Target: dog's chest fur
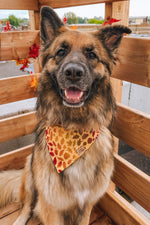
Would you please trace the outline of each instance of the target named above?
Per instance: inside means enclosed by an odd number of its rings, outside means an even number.
[[[105,128],[103,128],[97,140],[87,152],[72,165],[67,168],[64,172],[58,174],[50,157],[45,143],[43,141],[43,145],[44,151],[35,150],[33,164],[33,174],[36,173],[35,182],[36,187],[38,187],[38,193],[40,197],[46,199],[48,205],[51,205],[55,207],[59,210],[66,210],[75,205],[77,205],[81,208],[83,208],[85,204],[89,204],[94,203],[100,198],[107,189],[111,174],[113,169],[112,146],[112,142],[110,132]]]

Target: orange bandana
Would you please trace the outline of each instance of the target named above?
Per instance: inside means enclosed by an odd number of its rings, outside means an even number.
[[[62,127],[56,126],[54,127],[46,127],[46,139],[49,153],[57,170],[58,173],[62,172],[62,171],[76,161],[80,156],[84,154],[84,152],[90,148],[90,147],[94,142],[98,136],[100,132],[100,130],[96,131],[92,130],[88,131],[83,130],[85,129],[79,130],[72,129],[67,131]]]

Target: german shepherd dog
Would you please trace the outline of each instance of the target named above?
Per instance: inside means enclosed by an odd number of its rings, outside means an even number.
[[[115,115],[116,106],[110,82],[110,77],[113,65],[117,59],[117,50],[124,33],[131,33],[129,28],[122,26],[109,26],[93,32],[81,32],[77,30],[72,30],[65,26],[53,10],[48,7],[41,8],[41,46],[40,59],[42,67],[42,74],[40,78],[37,90],[37,113],[39,121],[36,131],[36,143],[32,154],[28,157],[24,170],[5,171],[0,173],[0,205],[3,206],[7,204],[11,201],[17,201],[22,203],[22,210],[19,216],[13,225],[25,225],[31,217],[33,215],[37,216],[44,225],[88,225],[91,211],[94,205],[107,190],[113,171],[113,145],[112,136],[109,130],[110,124]],[[48,150],[45,131],[47,126],[54,127],[60,125],[67,131],[74,129],[80,132],[80,130],[100,130],[98,136],[86,152],[79,157],[76,161],[61,172],[58,173]]]

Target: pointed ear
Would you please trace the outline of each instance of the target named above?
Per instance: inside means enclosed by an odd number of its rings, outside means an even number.
[[[102,42],[104,46],[108,51],[113,53],[113,51],[117,49],[119,46],[119,45],[124,33],[129,34],[131,33],[131,31],[128,27],[117,25],[119,26],[106,26],[106,27],[101,29],[99,33],[99,36],[102,41]]]
[[[58,34],[61,27],[64,27],[64,25],[63,23],[52,8],[44,6],[44,7],[41,8],[41,25],[40,30],[41,28],[41,38],[44,43],[48,41],[52,41]]]

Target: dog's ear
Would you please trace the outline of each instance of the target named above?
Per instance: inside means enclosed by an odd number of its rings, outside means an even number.
[[[104,46],[109,52],[113,53],[115,49],[116,50],[119,46],[120,42],[124,34],[130,34],[131,32],[131,30],[127,27],[119,25],[115,26],[107,26],[99,30],[98,35]]]
[[[41,38],[44,43],[48,41],[52,41],[59,33],[61,27],[65,27],[63,23],[52,8],[44,6],[44,7],[41,8],[41,28],[40,26],[41,32]]]

